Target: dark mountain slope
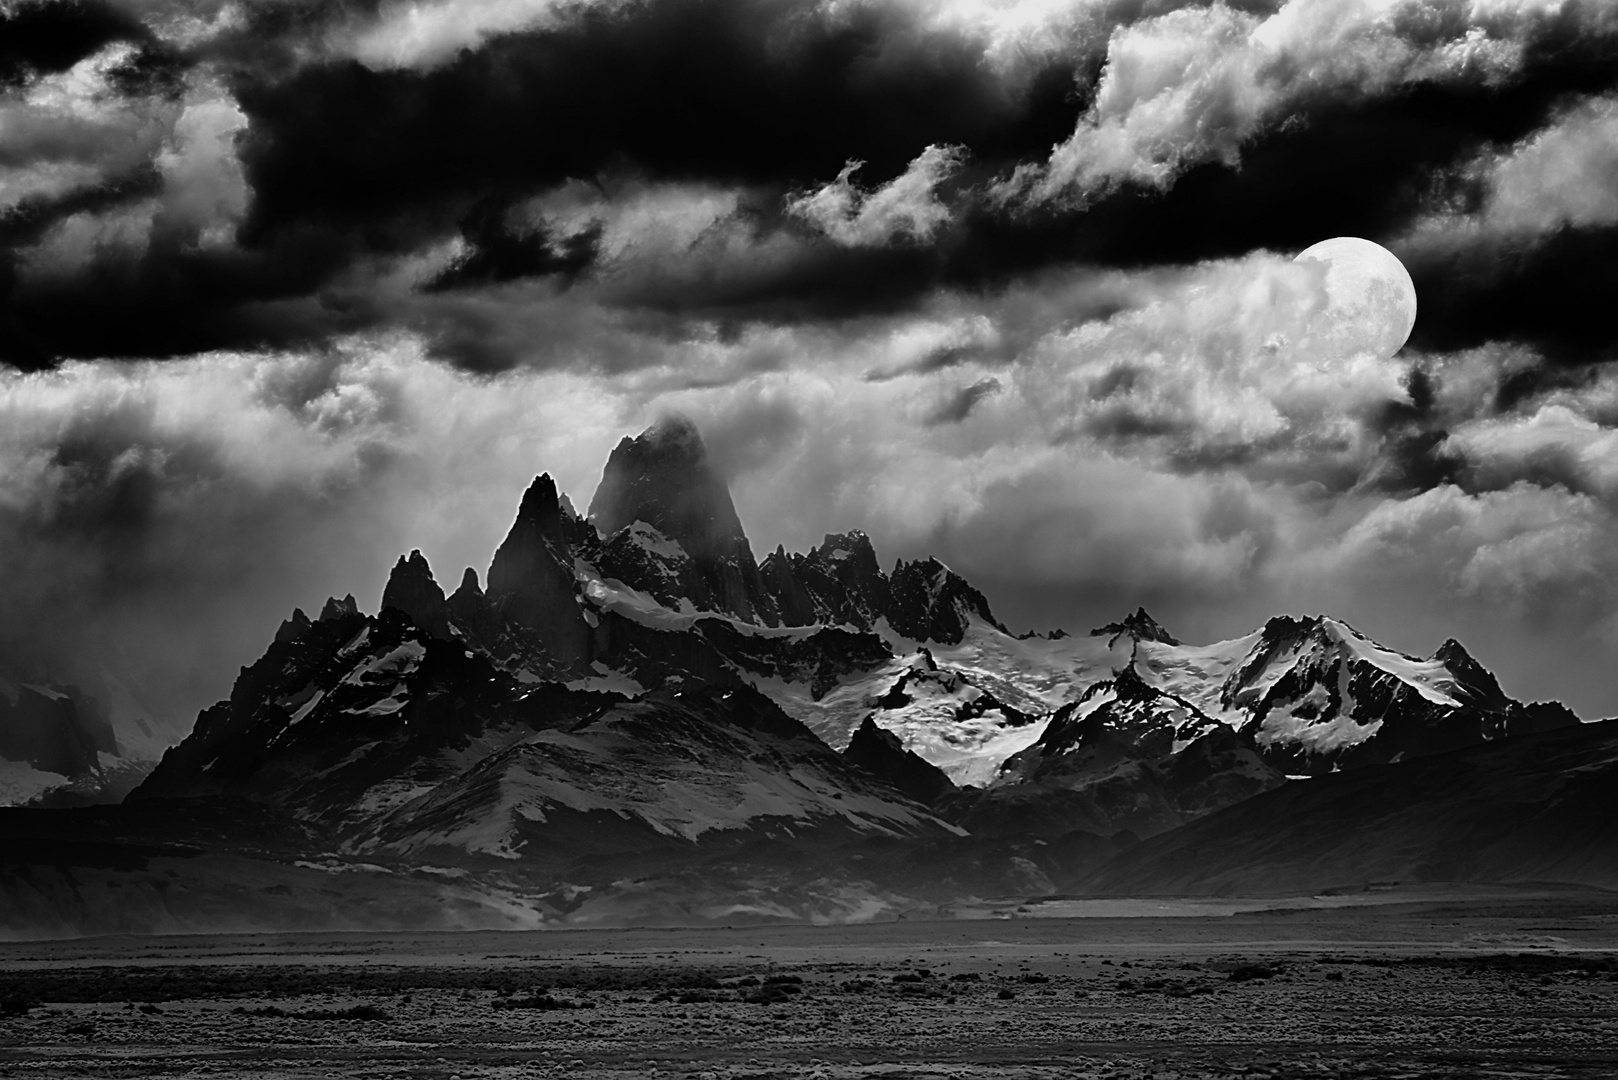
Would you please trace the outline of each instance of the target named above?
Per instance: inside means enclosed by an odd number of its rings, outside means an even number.
[[[1373,766],[1284,785],[1136,846],[1079,881],[1082,891],[1116,895],[1308,893],[1375,882],[1565,882],[1618,890],[1618,720],[1529,734],[1394,765]]]

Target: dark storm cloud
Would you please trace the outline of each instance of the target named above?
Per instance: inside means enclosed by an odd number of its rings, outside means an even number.
[[[1453,350],[1501,340],[1529,344],[1550,360],[1573,365],[1618,357],[1618,321],[1611,314],[1618,291],[1618,225],[1600,228],[1566,229],[1534,242],[1493,241],[1422,254],[1409,265],[1421,291],[1422,316],[1417,344],[1434,349]],[[1502,387],[1502,397],[1512,398],[1521,391]]]
[[[274,246],[260,253],[185,250],[178,244],[156,246],[128,259],[109,257],[85,274],[17,287],[12,271],[12,292],[3,299],[10,333],[0,347],[0,359],[22,367],[39,367],[63,357],[128,356],[167,357],[222,348],[284,347],[320,341],[336,333],[375,326],[381,314],[369,297],[319,291],[333,273],[348,266],[350,252],[328,235],[306,232],[279,237]],[[9,283],[0,270],[0,289]]]
[[[249,239],[312,223],[375,221],[378,226],[354,233],[373,249],[407,249],[443,225],[432,214],[489,187],[525,191],[629,163],[653,176],[761,186],[774,194],[835,175],[845,160],[862,160],[873,183],[899,174],[927,146],[949,142],[970,154],[952,197],[953,220],[931,244],[849,249],[809,243],[790,264],[726,278],[657,281],[617,294],[616,303],[721,319],[792,321],[897,311],[940,286],[991,291],[1042,267],[1079,261],[1136,268],[1231,256],[1259,247],[1296,250],[1330,234],[1397,237],[1425,208],[1436,175],[1485,146],[1510,144],[1535,130],[1567,95],[1618,86],[1618,47],[1612,39],[1576,35],[1572,16],[1544,25],[1528,44],[1523,74],[1502,83],[1460,80],[1415,85],[1378,99],[1322,91],[1242,148],[1241,162],[1195,164],[1164,191],[1127,185],[1084,208],[1010,211],[977,201],[973,188],[1013,162],[1037,157],[1068,131],[1082,106],[1069,64],[1049,64],[1016,96],[984,70],[978,48],[961,39],[916,39],[890,15],[868,10],[848,25],[811,24],[791,40],[784,63],[775,53],[783,9],[715,0],[683,0],[629,13],[593,12],[561,31],[505,36],[434,71],[373,71],[353,62],[317,65],[284,82],[241,87],[241,98],[255,124],[245,152],[255,196]],[[1416,345],[1450,348],[1482,339],[1467,325],[1473,310],[1488,308],[1502,322],[1516,309],[1494,305],[1495,293],[1513,286],[1510,270],[1487,285],[1420,260],[1413,267],[1425,302]],[[1552,330],[1585,349],[1603,341],[1599,284],[1563,292],[1554,316],[1522,321],[1522,338],[1555,346]],[[791,227],[766,209],[751,222],[760,237]],[[488,236],[488,249],[519,250],[509,238]],[[551,259],[535,257],[534,274],[555,272]]]
[[[8,328],[0,359],[31,366],[70,356],[166,356],[213,348],[299,345],[366,328],[417,327],[458,363],[495,368],[542,356],[548,343],[515,334],[508,300],[490,288],[524,280],[605,284],[577,302],[727,326],[827,322],[906,311],[943,289],[992,297],[1034,272],[1080,263],[1137,269],[1305,246],[1327,235],[1356,234],[1394,244],[1464,161],[1528,137],[1567,99],[1618,86],[1618,38],[1580,2],[1528,23],[1509,74],[1465,73],[1373,86],[1306,78],[1308,58],[1273,58],[1270,78],[1303,87],[1231,145],[1240,153],[1189,155],[1162,183],[1108,182],[1082,202],[999,203],[985,195],[1016,166],[1038,165],[1085,125],[1104,81],[1110,31],[1213,12],[1198,6],[1121,1],[1075,18],[1090,20],[1065,44],[1003,64],[982,35],[928,25],[900,6],[853,5],[829,14],[782,0],[664,0],[659,3],[558,8],[534,27],[476,35],[419,63],[360,62],[340,43],[391,15],[378,5],[279,4],[250,6],[245,24],[182,53],[149,39],[107,79],[131,93],[170,94],[189,63],[220,78],[247,118],[236,142],[248,195],[241,218],[220,223],[234,243],[207,247],[181,235],[123,253],[109,248],[75,271],[35,281],[12,254],[0,276]],[[1577,266],[1612,254],[1607,236],[1575,230],[1532,251],[1419,253],[1409,260],[1424,302],[1415,347],[1449,349],[1507,336],[1560,356],[1585,356],[1611,346],[1610,321],[1599,317],[1610,281],[1577,279]],[[652,269],[624,268],[634,246],[604,247],[599,224],[569,231],[511,217],[514,206],[576,178],[600,184],[628,175],[655,184],[709,184],[741,193],[720,245],[707,239]],[[937,222],[855,243],[785,210],[860,161],[859,179],[876,193],[942,147],[953,157],[935,187]],[[1404,9],[1389,41],[1437,56],[1465,36],[1462,7],[1437,1]],[[56,4],[84,17],[74,46],[51,53],[58,66],[138,29],[111,8]],[[47,199],[19,209],[35,234],[85,210]],[[414,304],[395,266],[420,261],[413,285],[445,302]],[[1218,9],[1255,22],[1281,5],[1257,2]]]
[[[667,0],[622,10],[586,8],[562,28],[501,36],[433,71],[375,70],[344,60],[310,66],[287,78],[263,83],[246,74],[236,82],[237,96],[254,123],[242,151],[257,199],[246,231],[251,238],[305,221],[381,221],[427,213],[444,201],[495,191],[530,191],[628,162],[659,177],[800,186],[826,180],[851,159],[863,160],[872,177],[892,177],[929,143],[966,144],[982,159],[1012,161],[1047,150],[1073,123],[1070,69],[1055,62],[1034,74],[1025,88],[1009,85],[984,63],[982,44],[954,34],[918,35],[896,10],[868,6],[837,20],[814,18],[797,5],[726,0]]]
[[[397,307],[355,294],[354,279],[374,272],[375,259],[407,258],[460,232],[467,248],[456,264],[427,279],[440,291],[550,274],[577,276],[592,265],[587,237],[538,244],[488,211],[569,179],[628,169],[665,181],[691,177],[764,188],[764,229],[787,229],[778,207],[790,191],[824,181],[857,155],[875,182],[899,173],[928,140],[970,143],[982,160],[1007,162],[1044,150],[1072,124],[1071,71],[1054,59],[1015,79],[1003,77],[984,62],[984,43],[956,33],[922,32],[897,11],[865,6],[832,20],[792,4],[710,0],[672,0],[618,10],[577,8],[551,28],[502,35],[431,70],[375,70],[340,56],[298,66],[292,56],[318,49],[331,28],[331,9],[290,4],[251,11],[248,27],[192,51],[191,58],[222,75],[249,121],[238,147],[251,197],[245,221],[222,223],[238,241],[228,253],[179,243],[100,253],[92,266],[42,282],[3,281],[11,326],[0,360],[34,365],[59,356],[168,356],[210,348],[291,345],[401,318]],[[767,274],[730,274],[727,288],[646,280],[631,302],[656,311],[718,311],[730,318],[833,318],[872,307],[897,309],[929,285],[936,260],[922,251],[847,253],[821,241]],[[140,53],[124,65],[128,87],[173,76],[175,67]],[[57,57],[67,63],[106,41],[110,28]],[[474,343],[461,354],[483,353],[496,366],[514,359]],[[48,228],[77,212],[65,204],[39,224]]]
[[[30,74],[61,72],[106,45],[119,40],[139,41],[147,36],[143,26],[124,12],[108,4],[85,0],[74,2],[54,2],[50,0],[25,1],[7,9],[0,9],[0,86],[23,82]]]
[[[504,282],[527,277],[558,275],[566,282],[589,268],[595,259],[601,232],[599,225],[569,237],[551,238],[542,228],[524,232],[513,230],[506,220],[510,208],[486,201],[474,207],[460,222],[460,234],[468,250],[423,287],[428,291],[441,291],[475,284]]]

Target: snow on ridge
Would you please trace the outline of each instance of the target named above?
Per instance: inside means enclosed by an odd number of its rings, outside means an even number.
[[[565,685],[571,690],[620,693],[632,698],[638,698],[647,692],[646,688],[633,678],[625,673],[608,667],[600,661],[596,661],[591,665],[593,674],[569,681]]]
[[[1412,687],[1420,696],[1435,704],[1459,708],[1462,703],[1445,690],[1445,686],[1454,685],[1454,676],[1442,662],[1435,659],[1423,660],[1383,647],[1344,624],[1322,619],[1324,623],[1331,625],[1344,648],[1354,657],[1395,676]]]
[[[1261,722],[1255,734],[1256,741],[1263,748],[1279,743],[1299,747],[1311,754],[1326,753],[1362,743],[1373,736],[1382,728],[1384,721],[1379,718],[1362,725],[1347,708],[1326,723],[1313,718],[1300,717],[1285,709],[1272,709]]]
[[[302,721],[318,706],[325,696],[325,690],[317,690],[298,707],[288,720],[286,727],[290,727]]]
[[[20,686],[52,701],[68,700],[68,695],[51,687],[34,683],[24,683]]]
[[[579,557],[574,558],[574,576],[589,607],[584,610],[589,617],[591,610],[610,611],[653,629],[668,631],[687,631],[699,620],[714,619],[729,623],[737,632],[756,637],[805,638],[827,628],[827,623],[798,627],[770,627],[746,621],[728,612],[699,609],[687,598],[681,597],[679,609],[670,608],[650,594],[630,586],[615,578],[604,577],[593,564]]]
[[[677,541],[669,537],[654,526],[639,518],[626,527],[630,540],[637,546],[665,560],[689,560],[689,555]]]
[[[784,772],[744,757],[738,769],[713,771],[706,761],[666,757],[614,731],[587,734],[546,730],[508,748],[499,761],[486,762],[409,803],[405,809],[437,822],[440,810],[464,806],[451,822],[381,846],[402,852],[444,845],[509,860],[522,857],[522,822],[545,823],[557,808],[582,813],[609,812],[627,821],[639,821],[661,835],[694,843],[709,832],[769,826],[786,828],[841,817],[859,830],[896,836],[934,820],[903,805],[869,793],[847,791],[810,768],[794,767]],[[466,786],[482,787],[485,768],[498,771],[492,803],[465,804]],[[623,769],[625,761],[645,767]]]

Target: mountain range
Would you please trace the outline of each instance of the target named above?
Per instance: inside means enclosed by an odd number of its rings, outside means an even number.
[[[1600,800],[1599,789],[1545,767],[1546,754],[1578,762],[1581,778],[1618,769],[1618,738],[1554,703],[1518,702],[1453,638],[1424,659],[1383,647],[1339,619],[1277,616],[1246,636],[1209,645],[1186,645],[1143,610],[1084,634],[1011,634],[973,585],[934,558],[882,566],[865,533],[833,534],[803,555],[778,549],[757,562],[729,494],[693,424],[673,417],[616,446],[584,516],[545,474],[530,485],[484,576],[468,567],[448,593],[418,550],[399,557],[373,615],[351,597],[329,600],[315,618],[295,609],[257,659],[118,805],[66,806],[59,793],[0,813],[0,928],[10,933],[355,925],[417,926],[869,919],[985,897],[1066,890],[1191,892],[1351,885],[1396,871],[1413,880],[1508,880],[1512,853],[1537,850],[1540,826],[1465,832],[1455,822],[1490,818],[1496,793],[1520,824],[1527,800]],[[118,733],[77,690],[0,680],[0,756],[63,777],[100,776],[118,755]],[[1618,865],[1611,840],[1587,828],[1535,863],[1549,879],[1609,885],[1591,866]],[[1422,809],[1433,858],[1409,857],[1421,844],[1377,818],[1409,803]],[[1322,849],[1354,820],[1373,835]],[[1408,854],[1391,860],[1370,853],[1382,842]]]

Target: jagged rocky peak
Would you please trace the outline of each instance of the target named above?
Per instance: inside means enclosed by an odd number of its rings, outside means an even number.
[[[1171,634],[1146,611],[1144,607],[1139,607],[1137,611],[1118,622],[1110,623],[1092,630],[1091,636],[1104,636],[1114,640],[1127,635],[1137,641],[1151,641],[1173,646],[1184,644]]]
[[[869,537],[862,530],[854,530],[846,533],[827,534],[819,547],[811,551],[810,558],[839,584],[852,621],[874,622],[891,605],[891,586],[887,577],[882,571]]]
[[[973,614],[992,625],[1005,629],[994,617],[984,595],[934,557],[908,563],[898,560],[890,579],[890,601],[887,613],[890,624],[895,631],[916,641],[934,641],[944,644],[957,644],[963,640]]]
[[[451,602],[458,596],[482,600],[484,596],[475,567],[465,567],[461,582],[456,591],[450,598]]]
[[[282,622],[274,637],[275,642],[282,643],[295,640],[303,634],[313,623],[301,608],[294,608],[292,615],[286,620]]]
[[[357,602],[352,594],[348,594],[342,600],[332,597],[327,599],[323,607],[318,621],[325,622],[339,620],[359,614]]]
[[[787,553],[783,546],[778,545],[777,549],[768,555],[760,565],[760,579],[773,599],[781,623],[790,626],[806,626],[821,621],[822,611],[816,595],[802,579],[801,565],[805,560],[804,556]]]
[[[767,557],[761,568],[762,578],[778,606],[782,623],[789,625],[838,624],[868,629],[887,613],[892,599],[889,581],[881,569],[869,537],[860,530],[827,534],[821,544],[805,554],[787,554],[782,547]]]
[[[499,619],[480,585],[478,575],[474,568],[466,567],[459,587],[447,599],[446,604],[452,620],[471,638],[487,643],[499,632]]]
[[[444,592],[434,578],[426,559],[419,550],[412,550],[408,557],[401,556],[393,569],[382,596],[381,609],[392,608],[403,612],[431,635],[442,640],[449,640],[449,610]]]
[[[826,533],[821,545],[811,550],[811,557],[817,556],[825,562],[836,564],[848,563],[852,567],[881,573],[873,546],[868,536],[863,530],[856,529],[845,533]]]
[[[515,523],[495,554],[487,576],[489,602],[502,617],[534,632],[558,672],[579,672],[590,662],[590,630],[576,602],[573,557],[563,526],[563,514],[556,485],[547,473],[534,480],[523,496]]]
[[[634,438],[625,437],[611,453],[587,516],[600,533],[610,536],[641,521],[675,543],[690,557],[706,584],[716,607],[744,619],[774,625],[778,622],[776,603],[765,586],[726,485],[711,464],[699,431],[689,419],[674,414],[658,421]]]
[[[612,452],[589,508],[589,517],[601,533],[609,535],[639,520],[647,523],[677,543],[696,560],[720,559],[748,545],[726,485],[711,466],[700,434],[690,419],[671,415],[653,424],[637,437],[625,437]]]
[[[872,717],[867,717],[854,734],[843,755],[848,762],[877,777],[904,794],[926,805],[931,805],[956,790],[956,786],[941,769],[905,748],[897,736],[878,725]]]
[[[1503,710],[1510,707],[1511,702],[1500,686],[1496,677],[1479,663],[1457,639],[1449,638],[1434,653],[1432,659],[1442,663],[1447,670],[1453,674],[1459,687],[1467,692],[1472,704],[1488,709]]]

